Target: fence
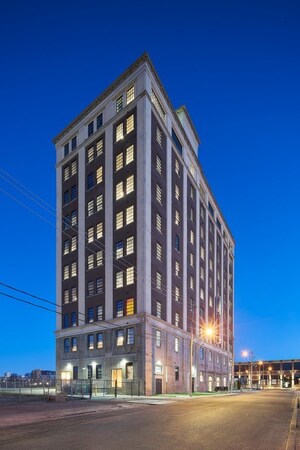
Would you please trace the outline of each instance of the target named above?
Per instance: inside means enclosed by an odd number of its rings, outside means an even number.
[[[40,380],[18,379],[0,378],[0,395],[9,394],[22,396],[20,395],[36,395],[51,396],[59,394],[74,398],[118,397],[119,395],[134,396],[140,396],[140,381],[123,381],[90,379],[76,380],[66,380],[54,379]]]

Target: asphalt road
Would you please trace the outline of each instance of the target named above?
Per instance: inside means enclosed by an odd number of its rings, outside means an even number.
[[[126,449],[135,450],[143,449],[148,450],[183,450],[187,449],[208,450],[285,450],[293,411],[293,393],[289,391],[262,391],[234,396],[206,397],[195,398],[188,400],[175,400],[168,404],[123,403],[119,405],[119,409],[72,416],[67,418],[27,425],[8,427],[0,432],[0,449],[35,450],[83,450],[87,449],[114,450]]]

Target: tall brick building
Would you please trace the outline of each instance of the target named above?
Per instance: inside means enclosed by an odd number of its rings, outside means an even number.
[[[233,367],[233,304],[234,242],[229,229],[205,178],[197,156],[200,141],[185,107],[174,110],[148,56],[144,54],[131,66],[54,139],[57,155],[57,301],[59,305],[57,318],[57,375],[64,379],[91,378],[122,381],[138,379],[145,394],[210,390],[218,386],[230,386]],[[207,326],[214,330],[210,338],[206,334]]]

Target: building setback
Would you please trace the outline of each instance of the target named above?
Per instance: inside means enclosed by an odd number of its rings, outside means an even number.
[[[217,386],[229,387],[232,379],[233,363],[233,310],[234,240],[203,174],[197,155],[200,141],[185,107],[174,110],[147,54],[143,55],[131,66],[54,139],[57,155],[57,300],[58,306],[56,338],[57,342],[57,377],[67,379],[95,378],[121,382],[133,380],[139,381],[140,392],[146,394],[213,390]],[[207,335],[207,329],[213,330],[212,336]]]

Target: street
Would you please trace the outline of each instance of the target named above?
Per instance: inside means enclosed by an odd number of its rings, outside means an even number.
[[[116,450],[121,448],[134,449],[182,450],[186,449],[209,450],[221,449],[226,450],[285,450],[292,417],[294,393],[288,391],[273,391],[260,391],[230,396],[216,396],[202,397],[183,400],[170,399],[169,403],[163,402],[155,404],[140,402],[124,402],[117,405],[119,407],[111,410],[91,412],[32,424],[6,427],[0,430],[0,449],[50,449],[62,450],[75,449],[95,449]]]

